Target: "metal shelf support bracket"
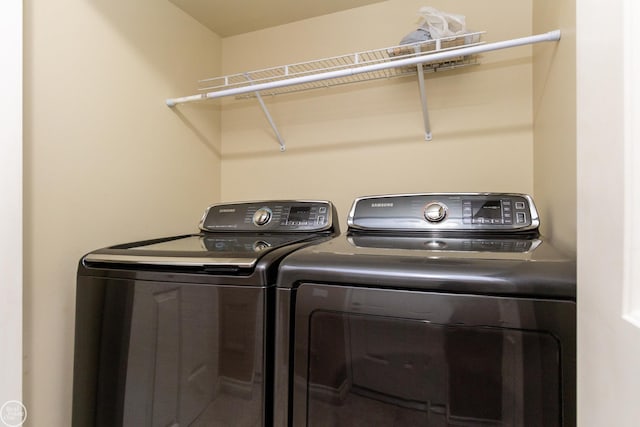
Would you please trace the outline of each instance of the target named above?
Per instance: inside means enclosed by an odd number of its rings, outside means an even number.
[[[285,151],[286,147],[283,139],[269,111],[265,104],[261,95],[258,91],[254,92],[254,93],[273,131],[280,145],[280,150],[281,152]],[[250,81],[252,80],[249,74],[245,74],[246,78]]]
[[[423,64],[418,62],[417,67],[417,75],[420,95],[422,107],[424,127],[425,131],[425,141],[432,141],[432,135],[429,116],[424,75]],[[419,47],[416,47],[416,53],[420,52],[419,51]]]

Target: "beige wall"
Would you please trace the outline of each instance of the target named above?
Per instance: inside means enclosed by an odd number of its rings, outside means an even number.
[[[70,425],[72,378],[76,263],[82,254],[96,248],[126,241],[194,231],[204,206],[219,199],[219,114],[215,105],[185,107],[175,112],[164,105],[164,98],[193,92],[196,80],[207,73],[219,73],[220,39],[168,2],[145,0],[126,2],[106,0],[66,0],[62,1],[26,0],[25,5],[25,219],[25,262],[24,399],[29,411],[28,426],[66,427]]]
[[[538,45],[534,47],[533,75],[534,165],[534,195],[542,220],[542,232],[559,248],[575,256],[576,250],[576,33],[575,0],[535,0],[533,10],[533,29],[536,34],[555,29],[562,29],[562,38],[560,43]]]
[[[223,156],[221,181],[223,199],[302,198],[326,198],[336,202],[343,223],[351,202],[357,195],[402,192],[451,191],[508,191],[529,192],[533,191],[532,77],[531,46],[483,54],[480,66],[428,75],[427,90],[434,141],[425,143],[419,96],[415,77],[367,83],[268,98],[266,102],[287,144],[287,152],[281,153],[270,128],[255,100],[223,102],[222,125]],[[418,10],[425,2],[418,0],[391,0],[369,6],[224,39],[222,65],[226,74],[394,45],[415,26]],[[494,41],[529,35],[532,27],[532,2],[492,1],[489,8],[485,2],[466,0],[451,2],[431,1],[432,6],[453,12],[465,12],[469,29],[487,31],[486,40]]]

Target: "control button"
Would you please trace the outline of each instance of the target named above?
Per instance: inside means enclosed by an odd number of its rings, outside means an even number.
[[[516,215],[516,220],[518,224],[522,224],[526,223],[526,214],[523,212],[517,212]]]
[[[325,222],[325,217],[323,216],[318,216],[317,223],[320,224],[324,224]]]
[[[321,208],[320,206],[318,211],[321,215],[322,214],[326,213],[327,209],[325,206],[322,206]]]
[[[504,214],[504,224],[511,224],[513,223],[513,219],[511,214]]]
[[[515,202],[515,208],[520,210],[525,209],[525,203],[521,201],[519,202]]]
[[[262,226],[268,224],[272,217],[272,211],[268,208],[264,207],[259,209],[254,213],[253,218],[253,223],[258,226]]]
[[[424,216],[426,220],[430,222],[435,223],[439,222],[445,219],[447,212],[447,207],[443,203],[439,202],[431,202],[425,206],[424,211]]]

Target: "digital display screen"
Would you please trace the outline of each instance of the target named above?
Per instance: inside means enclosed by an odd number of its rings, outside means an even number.
[[[473,201],[472,205],[473,211],[473,218],[476,219],[482,218],[485,219],[494,219],[498,220],[502,219],[502,210],[501,201],[496,200],[494,201]]]
[[[293,206],[290,209],[288,217],[288,221],[305,221],[309,220],[311,209],[310,207]]]

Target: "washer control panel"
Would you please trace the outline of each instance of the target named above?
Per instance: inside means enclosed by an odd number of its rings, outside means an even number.
[[[240,232],[244,231],[253,232],[259,231],[270,232],[315,232],[333,229],[334,214],[335,209],[329,201],[304,201],[282,200],[278,201],[246,202],[214,205],[207,208],[199,226],[201,230],[213,232],[228,231]]]
[[[354,230],[389,231],[444,231],[494,232],[505,233],[538,230],[539,220],[532,198],[526,194],[497,193],[426,193],[421,194],[372,196],[355,199],[348,218],[349,228]]]

